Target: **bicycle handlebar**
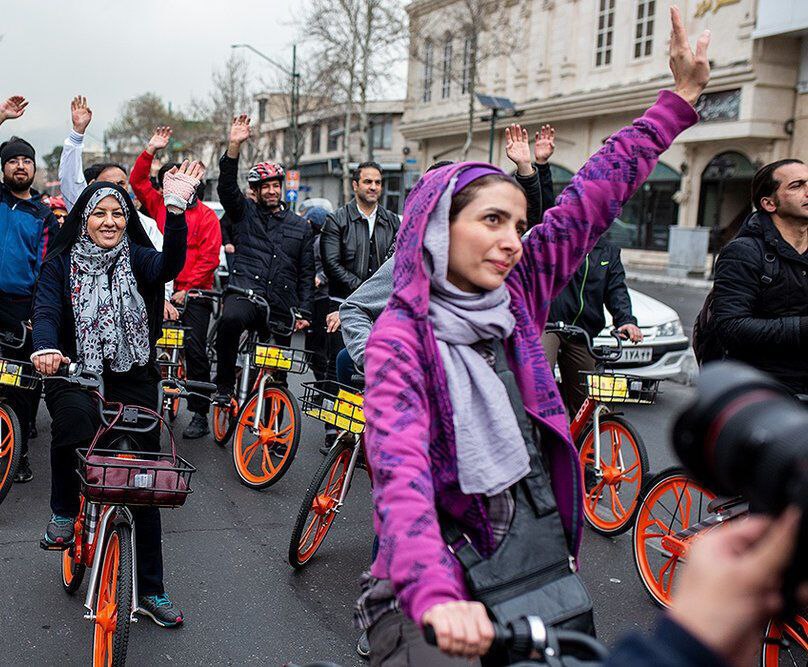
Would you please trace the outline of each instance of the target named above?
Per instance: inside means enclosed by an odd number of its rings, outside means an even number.
[[[614,347],[608,345],[594,346],[592,339],[588,333],[580,327],[567,324],[563,322],[546,323],[544,333],[554,333],[569,338],[583,338],[589,355],[597,361],[608,363],[618,361],[622,355],[623,342],[626,338],[625,334],[614,329],[610,330],[610,334],[616,341],[617,345]]]
[[[20,324],[21,335],[18,335],[11,331],[7,330],[0,331],[0,346],[16,349],[20,349],[24,346],[27,339],[29,328],[28,323],[23,320]]]
[[[494,634],[491,650],[506,649],[515,655],[518,659],[533,660],[537,663],[548,663],[561,666],[565,665],[564,656],[574,653],[577,665],[582,659],[596,663],[605,661],[608,654],[605,646],[589,635],[580,632],[547,627],[538,616],[523,616],[506,625],[493,622]],[[425,640],[433,646],[437,646],[437,638],[432,625],[426,625],[423,630]],[[535,651],[539,657],[531,658]]]

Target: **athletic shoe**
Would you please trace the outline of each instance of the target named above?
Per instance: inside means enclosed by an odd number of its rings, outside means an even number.
[[[49,523],[46,528],[43,540],[47,545],[57,547],[63,546],[66,548],[73,544],[74,540],[74,519],[72,518],[53,514]]]
[[[191,440],[203,437],[209,434],[210,430],[208,424],[207,416],[195,412],[190,422],[183,432],[182,435],[184,439]]]
[[[17,470],[14,476],[14,483],[26,483],[32,480],[34,476],[30,466],[29,460],[27,456],[25,456],[20,459]]]
[[[141,596],[139,599],[137,612],[141,614],[149,617],[158,625],[162,627],[174,627],[183,624],[183,615],[180,609],[174,605],[166,593],[161,595],[153,595]]]
[[[368,661],[370,654],[370,648],[367,631],[363,631],[360,635],[357,641],[356,647],[356,651],[359,656]]]

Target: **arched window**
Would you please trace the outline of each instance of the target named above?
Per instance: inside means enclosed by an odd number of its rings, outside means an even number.
[[[745,155],[736,151],[728,151],[716,155],[702,171],[698,221],[699,226],[711,227],[710,244],[710,251],[719,250],[735,236],[741,224],[751,210],[751,182],[756,168]]]
[[[421,98],[423,102],[430,102],[433,77],[433,46],[432,42],[428,40],[425,45],[424,52],[423,68],[422,87],[422,94]]]
[[[443,49],[442,78],[441,97],[445,99],[449,98],[451,94],[452,64],[452,55],[453,47],[451,37],[447,35]]]

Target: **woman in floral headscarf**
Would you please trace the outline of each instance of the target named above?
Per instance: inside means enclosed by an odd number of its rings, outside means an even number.
[[[162,252],[156,251],[147,237],[128,192],[116,184],[98,181],[84,190],[66,220],[44,262],[34,302],[32,363],[43,375],[52,375],[72,359],[85,369],[103,375],[106,399],[157,410],[159,374],[155,360],[155,344],[161,330],[165,283],[176,278],[185,261],[187,227],[183,213],[205,170],[197,163],[186,163],[166,176],[164,196],[168,211]],[[79,509],[79,481],[76,471],[75,449],[89,443],[100,424],[97,406],[89,395],[71,384],[52,382],[46,385],[45,400],[52,418],[51,473],[51,518],[43,538],[50,545],[68,547],[74,540],[74,521]],[[136,546],[138,573],[139,608],[164,627],[182,623],[182,614],[164,592],[160,513],[156,508],[133,508],[137,523]],[[139,446],[146,451],[159,451],[159,429],[140,437]]]

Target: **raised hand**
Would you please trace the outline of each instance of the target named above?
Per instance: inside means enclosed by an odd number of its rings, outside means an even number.
[[[529,175],[533,173],[529,140],[527,130],[523,128],[518,123],[505,128],[506,150],[506,154],[509,159],[517,165],[517,174],[525,176]]]
[[[669,63],[674,79],[674,91],[693,106],[710,79],[710,67],[707,55],[707,51],[711,34],[709,30],[705,30],[697,40],[695,54],[691,49],[678,7],[672,6],[670,10],[672,27],[670,41],[670,58]]]
[[[234,118],[230,131],[228,153],[232,147],[235,149],[236,155],[241,144],[249,139],[251,135],[250,119],[246,114],[242,114]]]
[[[535,133],[534,154],[535,159],[538,164],[546,164],[552,155],[555,147],[554,143],[555,135],[555,131],[553,127],[549,125],[542,125],[540,132]]]
[[[15,119],[22,116],[29,102],[22,96],[15,95],[10,97],[0,104],[0,123],[8,119]]]
[[[71,102],[71,115],[73,130],[79,134],[84,134],[92,119],[92,111],[88,106],[86,97],[80,96],[75,96]]]
[[[179,213],[185,211],[192,199],[201,180],[204,176],[205,170],[199,161],[190,162],[186,160],[178,167],[174,167],[165,173],[163,192],[164,203],[167,209],[173,213]]]
[[[167,126],[158,126],[150,139],[146,150],[149,154],[154,155],[159,150],[166,148],[170,140],[172,133],[171,127]]]

